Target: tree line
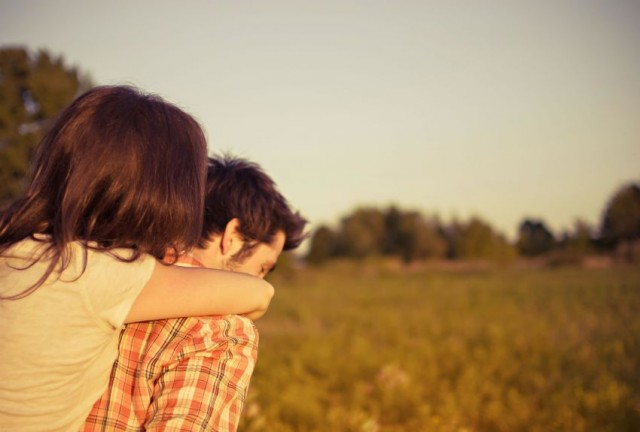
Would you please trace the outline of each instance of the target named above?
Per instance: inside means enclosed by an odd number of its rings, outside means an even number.
[[[320,264],[333,258],[347,258],[360,259],[373,256],[395,256],[406,262],[429,259],[480,260],[508,261],[517,257],[529,257],[550,256],[558,260],[574,260],[589,254],[616,251],[631,261],[640,258],[638,251],[640,240],[640,183],[632,182],[619,188],[605,205],[599,226],[595,228],[581,221],[577,221],[572,229],[555,235],[543,220],[534,218],[524,218],[519,227],[516,241],[510,242],[488,222],[478,217],[473,217],[466,221],[454,220],[445,224],[436,217],[427,217],[414,210],[402,210],[395,206],[381,207],[360,207],[341,219],[337,227],[322,225],[312,233],[310,249],[305,259],[312,264]]]
[[[429,259],[475,259],[510,260],[518,256],[533,257],[554,253],[559,256],[574,257],[597,251],[622,250],[635,257],[639,256],[640,220],[640,183],[635,182],[618,189],[606,205],[600,225],[595,229],[582,222],[577,222],[573,229],[558,235],[551,232],[543,220],[526,217],[521,224],[516,242],[510,242],[488,222],[478,217],[463,221],[454,220],[446,224],[434,217],[427,217],[418,211],[401,209],[395,206],[384,208],[360,207],[341,219],[337,227],[321,226],[312,233],[310,248],[306,258],[311,263],[321,263],[333,258],[347,258],[360,259],[372,256],[396,256],[407,262]],[[14,200],[23,190],[30,160],[34,149],[51,120],[77,96],[93,86],[91,80],[76,69],[67,65],[61,56],[54,56],[44,50],[32,52],[23,47],[0,47],[0,207]]]

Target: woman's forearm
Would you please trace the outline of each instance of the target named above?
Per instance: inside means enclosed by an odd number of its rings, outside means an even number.
[[[126,318],[125,323],[178,317],[235,314],[242,314],[256,320],[265,313],[274,294],[274,289],[272,285],[260,278],[241,273],[201,268],[190,268],[174,266],[167,266],[157,263],[149,280],[135,301]]]

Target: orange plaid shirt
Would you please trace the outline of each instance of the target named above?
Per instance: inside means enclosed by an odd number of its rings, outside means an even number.
[[[257,360],[258,332],[252,320],[236,315],[227,316],[182,318],[129,324],[121,334],[119,346],[119,356],[112,370],[109,387],[95,404],[81,431],[236,431],[251,377]],[[183,256],[176,264],[184,266],[202,266],[198,262]]]

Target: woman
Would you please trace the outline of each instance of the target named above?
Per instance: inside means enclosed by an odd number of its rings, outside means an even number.
[[[159,261],[170,250],[179,255],[198,243],[202,221],[207,148],[203,132],[193,117],[159,98],[122,85],[93,88],[69,105],[41,141],[34,160],[32,180],[22,196],[0,215],[0,430],[77,430],[94,403],[105,389],[117,351],[118,335],[123,323],[186,316],[244,313],[255,319],[265,312],[273,293],[273,287],[259,278],[229,272],[162,265]]]

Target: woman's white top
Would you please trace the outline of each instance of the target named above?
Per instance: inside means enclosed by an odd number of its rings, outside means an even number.
[[[111,253],[87,251],[86,267],[83,272],[84,248],[76,242],[71,247],[71,264],[61,275],[52,274],[45,283],[32,293],[20,300],[0,300],[0,431],[78,431],[96,401],[107,387],[112,366],[117,356],[119,334],[124,320],[136,298],[150,277],[156,262],[153,257],[146,256],[133,263],[121,262],[113,254],[125,257],[132,251],[119,249]],[[5,297],[22,292],[36,282],[44,273],[49,262],[44,258],[27,269],[31,258],[44,243],[25,239],[0,258],[0,296]]]

